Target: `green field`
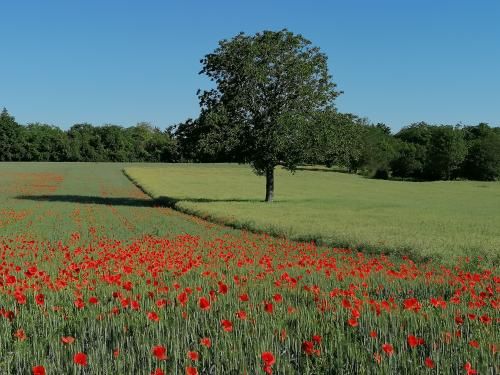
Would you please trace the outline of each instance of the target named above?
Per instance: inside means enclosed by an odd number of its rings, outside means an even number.
[[[459,256],[480,255],[496,260],[500,254],[500,183],[458,181],[448,182],[403,182],[366,179],[360,176],[323,170],[301,170],[293,174],[278,168],[276,175],[276,199],[271,205],[263,202],[265,181],[263,177],[255,176],[248,166],[230,165],[218,165],[176,164],[151,167],[134,166],[124,169],[127,175],[154,198],[168,199],[180,210],[234,226],[281,235],[294,239],[307,240],[313,239],[328,244],[370,249],[376,251],[393,251],[449,261]]]
[[[345,249],[335,249],[229,228],[165,207],[142,192],[122,173],[122,168],[161,177],[167,186],[189,189],[191,200],[240,199],[257,200],[243,203],[254,208],[261,206],[262,180],[251,175],[247,169],[236,166],[166,166],[142,165],[95,163],[0,163],[0,374],[132,374],[136,375],[193,374],[382,374],[463,373],[466,367],[485,373],[498,373],[498,272],[485,261],[444,263],[434,260],[420,264],[398,256],[372,256]],[[302,172],[294,177],[278,172],[278,201],[268,208],[293,210],[297,189],[322,183],[325,192],[331,178],[345,195],[358,183],[377,186],[378,182],[327,172]],[[241,199],[238,190],[251,192]],[[321,208],[320,202],[310,202],[312,207]],[[157,347],[166,353],[157,355]]]

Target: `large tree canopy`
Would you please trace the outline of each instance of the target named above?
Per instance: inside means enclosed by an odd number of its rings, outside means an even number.
[[[315,114],[321,111],[334,109],[333,102],[340,93],[328,72],[327,57],[309,41],[300,35],[296,35],[286,30],[276,32],[266,31],[249,36],[242,33],[229,40],[220,40],[218,49],[202,58],[203,69],[200,74],[206,74],[215,84],[216,88],[199,93],[202,116],[210,125],[211,130],[205,139],[205,147],[216,152],[229,149],[238,154],[238,159],[251,164],[255,172],[266,177],[266,201],[272,201],[274,189],[274,168],[280,164],[292,171],[306,156],[306,141],[314,129],[313,123]]]

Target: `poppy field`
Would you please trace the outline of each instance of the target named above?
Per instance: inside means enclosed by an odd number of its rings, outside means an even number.
[[[368,255],[349,249],[327,247],[228,228],[167,208],[150,199],[123,175],[121,164],[23,163],[0,163],[0,374],[402,374],[494,374],[500,371],[498,358],[499,344],[500,275],[494,266],[480,257],[457,256],[451,265],[436,261],[416,262],[405,256]]]

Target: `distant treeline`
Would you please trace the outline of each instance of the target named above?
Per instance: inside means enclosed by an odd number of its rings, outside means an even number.
[[[341,167],[352,173],[361,173],[376,178],[395,178],[417,180],[448,180],[453,179],[500,180],[500,128],[483,123],[473,126],[432,125],[422,122],[409,125],[393,135],[389,127],[384,124],[371,124],[367,120],[353,115],[333,111],[318,114],[312,126],[319,128],[310,133],[315,136],[304,140],[304,147],[307,151],[307,163]],[[213,134],[211,121],[201,117],[161,130],[145,122],[126,128],[116,125],[93,126],[89,124],[76,124],[66,131],[54,126],[37,123],[21,125],[4,109],[0,115],[0,161],[40,161],[185,162],[245,162],[234,148],[229,153],[217,147],[217,152],[212,152],[210,144],[215,141],[206,135]]]
[[[116,125],[94,126],[88,123],[76,124],[66,131],[54,126],[40,123],[32,123],[25,126],[18,124],[13,117],[4,109],[0,115],[0,161],[66,161],[99,162],[109,161],[114,162],[171,162],[179,160],[179,156],[177,152],[177,144],[168,128],[165,132],[146,123],[140,123],[135,126],[126,128]]]

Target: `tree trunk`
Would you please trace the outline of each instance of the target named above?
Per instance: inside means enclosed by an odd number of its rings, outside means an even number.
[[[268,167],[266,170],[266,196],[265,201],[269,203],[273,201],[274,189],[274,167]]]

